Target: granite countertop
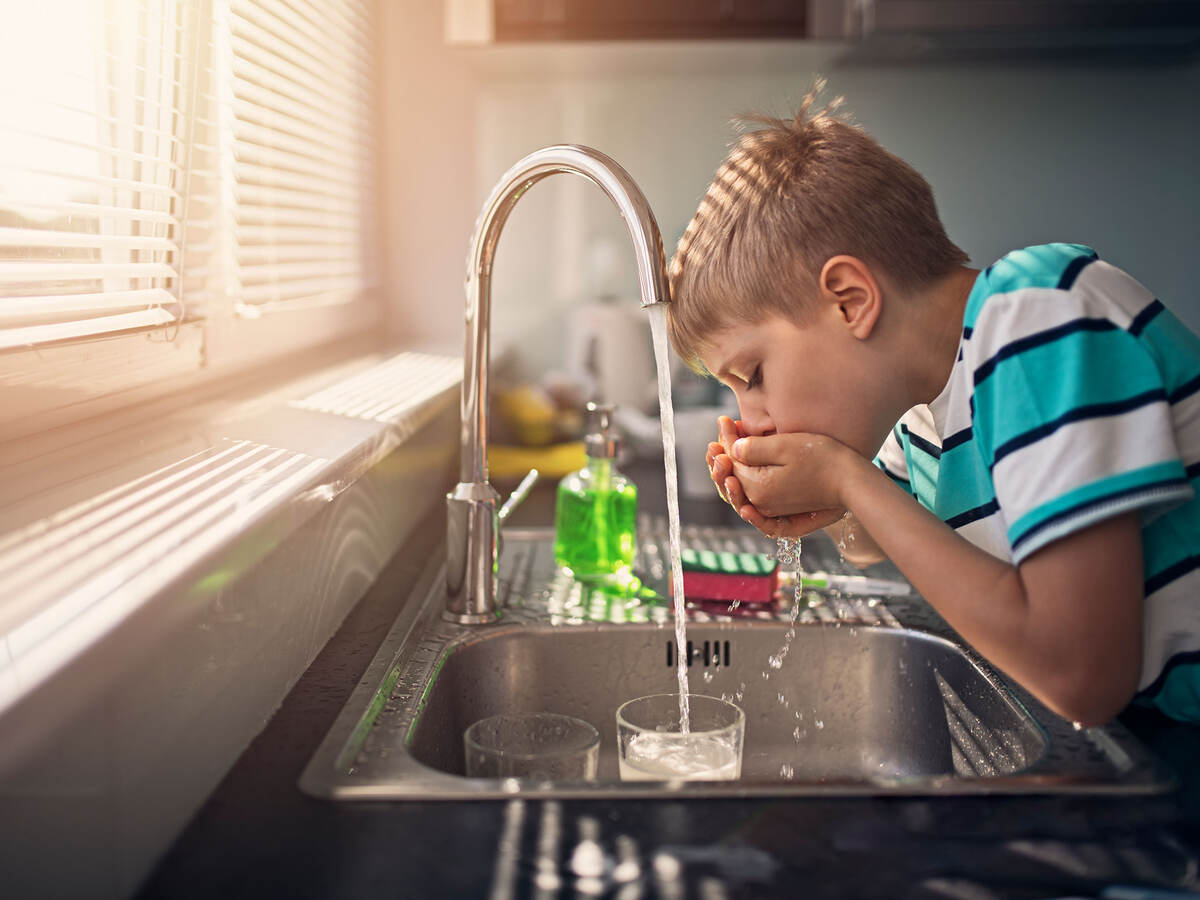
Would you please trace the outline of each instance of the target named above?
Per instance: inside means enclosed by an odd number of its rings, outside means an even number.
[[[1181,774],[1181,790],[1153,798],[1021,797],[921,798],[842,798],[611,801],[335,802],[307,797],[296,785],[302,771],[365,670],[429,555],[441,539],[441,523],[433,523],[397,555],[152,873],[140,898],[537,896],[680,897],[906,897],[1017,898],[1151,896],[1119,893],[1114,884],[1200,891],[1200,781],[1189,771],[1200,758],[1200,729],[1174,725],[1153,714],[1130,715],[1126,723]],[[683,509],[689,521],[727,522],[719,503]],[[541,522],[554,493],[543,485],[521,517]]]

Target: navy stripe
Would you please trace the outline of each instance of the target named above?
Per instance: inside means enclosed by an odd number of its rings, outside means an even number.
[[[1177,653],[1170,658],[1157,678],[1147,688],[1139,692],[1138,696],[1149,698],[1158,694],[1162,689],[1170,673],[1176,668],[1183,665],[1191,665],[1200,663],[1200,650]]]
[[[1183,479],[1174,478],[1137,486],[1121,491],[1085,501],[1065,510],[1060,511],[1042,522],[1011,543],[1013,551],[1047,528],[1064,519],[1074,517],[1092,508],[1108,504],[1125,497],[1168,486],[1188,484]]]
[[[1168,402],[1174,404],[1200,391],[1200,375],[1198,375],[1177,388],[1168,395]]]
[[[1189,481],[1200,475],[1200,462],[1197,462],[1186,468],[1186,474]]]
[[[937,459],[940,459],[941,453],[941,449],[927,440],[911,432],[906,425],[901,425],[901,431],[908,436],[910,445]]]
[[[1123,400],[1077,407],[1069,411],[1062,416],[1010,439],[996,449],[990,467],[991,471],[1006,456],[1040,440],[1069,424],[1088,419],[1120,414],[1165,400],[1165,392],[1159,387]]]
[[[947,452],[952,449],[971,440],[973,434],[973,430],[972,426],[968,426],[944,439],[942,443],[942,452]]]
[[[909,480],[895,474],[885,467],[880,465],[881,470],[893,481],[902,487],[907,491],[911,492]]]
[[[1147,596],[1200,567],[1200,556],[1192,555],[1187,557],[1145,581],[1145,592]]]
[[[989,502],[959,514],[945,521],[950,527],[956,529],[995,513],[999,508],[997,499],[993,498]]]
[[[963,339],[970,339],[973,333],[973,327],[968,326],[964,326],[963,331]]]
[[[974,372],[974,384],[977,386],[990,375],[1001,361],[1037,346],[1047,344],[1073,333],[1087,331],[1096,332],[1115,331],[1117,327],[1111,320],[1103,318],[1079,318],[1045,330],[1016,340],[1004,346],[989,359],[980,365]]]
[[[1128,328],[1129,333],[1135,336],[1139,336],[1153,319],[1165,309],[1161,302],[1156,299],[1147,306],[1133,319]]]
[[[1062,275],[1057,286],[1061,290],[1069,290],[1084,267],[1098,259],[1097,255],[1094,252],[1090,255],[1077,257],[1067,266]]]

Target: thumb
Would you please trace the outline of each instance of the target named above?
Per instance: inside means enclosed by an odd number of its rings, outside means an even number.
[[[783,461],[778,452],[777,443],[769,437],[743,437],[734,442],[731,449],[734,460],[745,465],[758,466],[777,464]]]

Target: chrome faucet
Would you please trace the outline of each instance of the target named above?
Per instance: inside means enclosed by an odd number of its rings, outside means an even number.
[[[586,146],[558,145],[537,150],[520,160],[502,176],[484,205],[475,226],[466,280],[465,348],[461,403],[461,448],[460,481],[448,497],[447,597],[445,618],[462,623],[485,623],[497,618],[496,580],[498,517],[498,494],[489,483],[487,473],[489,335],[491,274],[498,240],[511,209],[533,184],[554,173],[575,173],[590,179],[613,201],[626,224],[634,246],[642,307],[670,301],[661,234],[647,201],[627,172],[608,156]]]

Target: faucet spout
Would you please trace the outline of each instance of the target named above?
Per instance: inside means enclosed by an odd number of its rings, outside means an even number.
[[[547,176],[562,172],[582,175],[597,185],[613,202],[625,222],[634,248],[642,307],[670,301],[665,259],[660,231],[644,195],[626,171],[607,155],[586,146],[556,145],[537,150],[520,160],[501,177],[483,206],[472,239],[466,282],[464,375],[462,385],[460,482],[448,496],[447,605],[444,616],[461,623],[483,623],[496,619],[496,548],[498,496],[488,481],[487,464],[488,416],[487,399],[490,333],[491,279],[497,241],[511,210],[528,189]]]

